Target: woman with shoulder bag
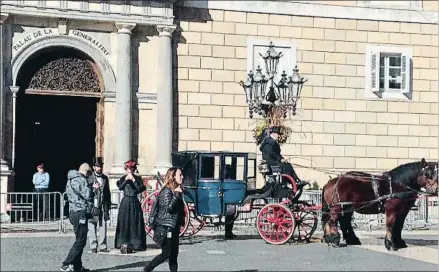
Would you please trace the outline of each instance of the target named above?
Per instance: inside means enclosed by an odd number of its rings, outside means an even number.
[[[180,228],[185,223],[184,204],[182,194],[183,173],[180,168],[171,167],[167,172],[163,189],[161,191],[158,197],[158,212],[154,224],[154,235],[153,240],[160,246],[162,250],[161,254],[157,255],[144,269],[144,272],[149,272],[169,258],[169,267],[171,272],[176,272],[178,269],[177,259],[179,251],[179,240]]]

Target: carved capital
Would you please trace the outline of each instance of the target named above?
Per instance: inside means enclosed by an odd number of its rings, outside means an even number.
[[[5,13],[1,13],[0,16],[0,24],[4,24],[7,20],[9,16],[9,14]]]
[[[124,23],[116,22],[115,25],[118,30],[118,33],[122,33],[131,34],[133,29],[135,28],[136,24],[134,23]]]
[[[12,94],[12,97],[15,98],[20,88],[19,86],[9,86],[9,88]]]
[[[159,36],[163,36],[172,37],[172,34],[176,28],[176,26],[174,25],[157,25],[157,29],[159,33]]]

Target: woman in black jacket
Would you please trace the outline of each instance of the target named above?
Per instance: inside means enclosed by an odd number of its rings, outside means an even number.
[[[161,191],[158,198],[158,212],[154,224],[154,241],[159,244],[162,250],[161,254],[157,255],[144,269],[145,272],[149,272],[169,258],[169,267],[171,272],[176,272],[178,269],[177,259],[179,251],[179,240],[180,228],[184,223],[185,218],[184,209],[184,203],[182,197],[182,192],[183,174],[180,168],[171,167],[167,172],[163,189]]]

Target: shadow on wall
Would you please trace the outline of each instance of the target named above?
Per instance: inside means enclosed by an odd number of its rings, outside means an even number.
[[[172,148],[174,152],[179,150],[179,127],[180,129],[179,111],[178,106],[180,102],[180,99],[178,87],[178,81],[180,77],[178,70],[179,66],[178,61],[178,48],[180,44],[186,44],[187,41],[184,36],[184,30],[181,26],[181,22],[189,22],[206,23],[213,20],[209,13],[208,9],[202,9],[188,8],[176,5],[174,8],[175,24],[176,22],[177,28],[173,36],[173,53],[173,75],[175,75],[173,79],[173,144]],[[207,1],[198,1],[203,2],[203,6],[207,7]],[[183,145],[180,149],[186,149]],[[182,79],[184,78],[184,75],[181,75]],[[185,123],[180,125],[185,126]],[[182,103],[188,103],[183,101],[182,101]]]

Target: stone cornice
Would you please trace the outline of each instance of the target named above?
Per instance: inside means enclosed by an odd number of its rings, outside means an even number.
[[[438,12],[387,8],[381,8],[358,6],[343,6],[329,5],[314,3],[303,3],[288,1],[200,1],[188,0],[180,4],[181,6],[194,8],[211,9],[235,11],[261,13],[290,15],[297,16],[324,17],[328,18],[365,20],[382,21],[407,22],[411,23],[438,24]]]
[[[134,23],[138,25],[155,25],[159,24],[166,25],[173,25],[174,16],[168,15],[137,14],[126,14],[109,11],[107,12],[101,11],[73,9],[72,8],[62,9],[55,7],[45,7],[43,8],[30,5],[1,4],[1,8],[2,12],[14,15],[56,18],[63,18],[71,20],[79,20],[92,21],[107,22]]]

